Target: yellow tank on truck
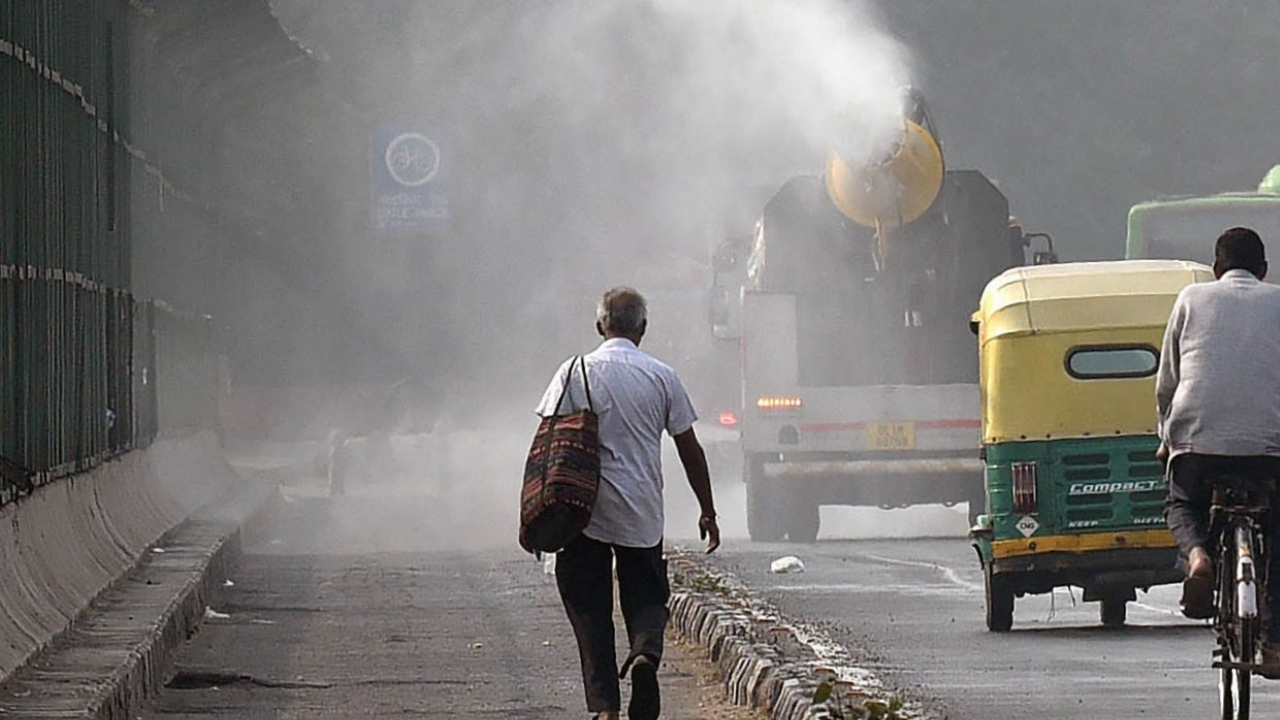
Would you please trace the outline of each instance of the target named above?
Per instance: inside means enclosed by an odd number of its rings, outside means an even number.
[[[901,133],[892,151],[880,161],[866,164],[851,162],[834,151],[829,154],[824,175],[824,181],[828,196],[844,216],[862,226],[873,228],[895,228],[916,220],[930,208],[941,190],[944,176],[943,157],[938,142],[922,124],[906,118]]]

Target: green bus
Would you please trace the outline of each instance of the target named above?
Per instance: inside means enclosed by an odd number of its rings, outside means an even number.
[[[1213,264],[1213,241],[1225,228],[1244,226],[1256,229],[1265,241],[1280,240],[1280,164],[1269,171],[1255,192],[1226,193],[1203,196],[1182,196],[1158,199],[1133,206],[1129,212],[1127,230],[1126,257],[1130,259],[1174,259]]]

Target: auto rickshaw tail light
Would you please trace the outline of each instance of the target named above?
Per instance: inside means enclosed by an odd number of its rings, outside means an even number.
[[[1016,462],[1011,465],[1013,490],[1013,508],[1015,512],[1022,514],[1034,513],[1038,510],[1037,493],[1037,470],[1035,462]]]

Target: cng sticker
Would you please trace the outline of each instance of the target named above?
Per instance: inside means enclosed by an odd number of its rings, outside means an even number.
[[[1038,523],[1032,516],[1023,516],[1016,524],[1016,529],[1025,537],[1031,537],[1040,527]]]

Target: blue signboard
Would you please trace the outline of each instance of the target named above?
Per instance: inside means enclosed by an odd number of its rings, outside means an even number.
[[[444,185],[446,164],[438,142],[426,133],[412,130],[381,128],[374,132],[372,151],[373,195],[372,219],[374,227],[380,229],[441,229],[448,226],[450,218],[448,201]]]

